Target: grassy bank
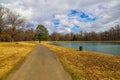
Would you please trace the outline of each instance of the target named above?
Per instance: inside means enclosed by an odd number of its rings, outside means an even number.
[[[78,50],[63,47],[50,44],[43,42],[42,44],[48,47],[49,48],[58,55],[59,58],[63,65],[66,69],[71,75],[73,79],[74,80],[120,80],[120,56],[116,56],[112,55],[99,53],[98,52],[82,51],[76,51]]]
[[[9,43],[5,42],[7,43],[3,42],[5,43],[0,43],[0,80],[6,77],[6,76],[19,62],[24,59],[27,54],[31,51],[34,46],[34,44],[30,43],[26,43],[20,42],[16,44],[17,43],[11,43],[7,42]]]

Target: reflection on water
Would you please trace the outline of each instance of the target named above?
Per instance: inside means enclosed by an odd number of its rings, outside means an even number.
[[[115,43],[117,42],[113,43],[115,42],[53,42],[53,44],[62,46],[72,48],[78,49],[80,47],[78,46],[83,46],[84,51],[85,50],[88,50],[93,51],[106,53],[116,55],[120,55],[120,43]]]

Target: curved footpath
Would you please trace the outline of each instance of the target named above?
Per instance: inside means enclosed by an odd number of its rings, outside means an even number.
[[[62,66],[56,55],[46,47],[40,44],[37,44],[33,50],[30,54],[26,59],[18,70],[16,70],[8,76],[6,80],[72,80],[72,79],[68,73],[66,72],[65,71]]]

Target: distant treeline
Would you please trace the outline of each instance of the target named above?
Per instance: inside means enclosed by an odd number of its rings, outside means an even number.
[[[120,40],[120,26],[118,25],[114,27],[113,27],[110,29],[106,31],[102,32],[85,32],[81,31],[77,34],[71,33],[66,34],[62,34],[55,32],[50,35],[50,39],[53,41],[116,41]]]

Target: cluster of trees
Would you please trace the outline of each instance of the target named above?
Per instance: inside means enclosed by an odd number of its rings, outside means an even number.
[[[16,41],[31,40],[32,40],[32,39],[34,36],[34,30],[33,29],[29,29],[25,28],[28,27],[26,23],[25,17],[24,19],[21,15],[20,15],[14,11],[11,10],[0,5],[0,42],[3,41],[12,41],[10,42]]]
[[[70,33],[66,34],[62,34],[55,32],[50,35],[50,39],[53,41],[111,41],[120,40],[120,26],[118,25],[114,27],[113,27],[109,30],[102,32],[97,32],[99,33],[95,32],[85,32],[81,31],[77,34]]]
[[[46,28],[42,25],[38,25],[38,26],[35,31],[34,29],[33,29],[28,26],[26,22],[25,18],[24,18],[20,15],[14,11],[11,10],[0,5],[0,42],[7,41],[11,42],[18,41],[26,41],[37,40],[41,41],[42,40],[48,40],[49,38],[49,36],[47,28]]]

